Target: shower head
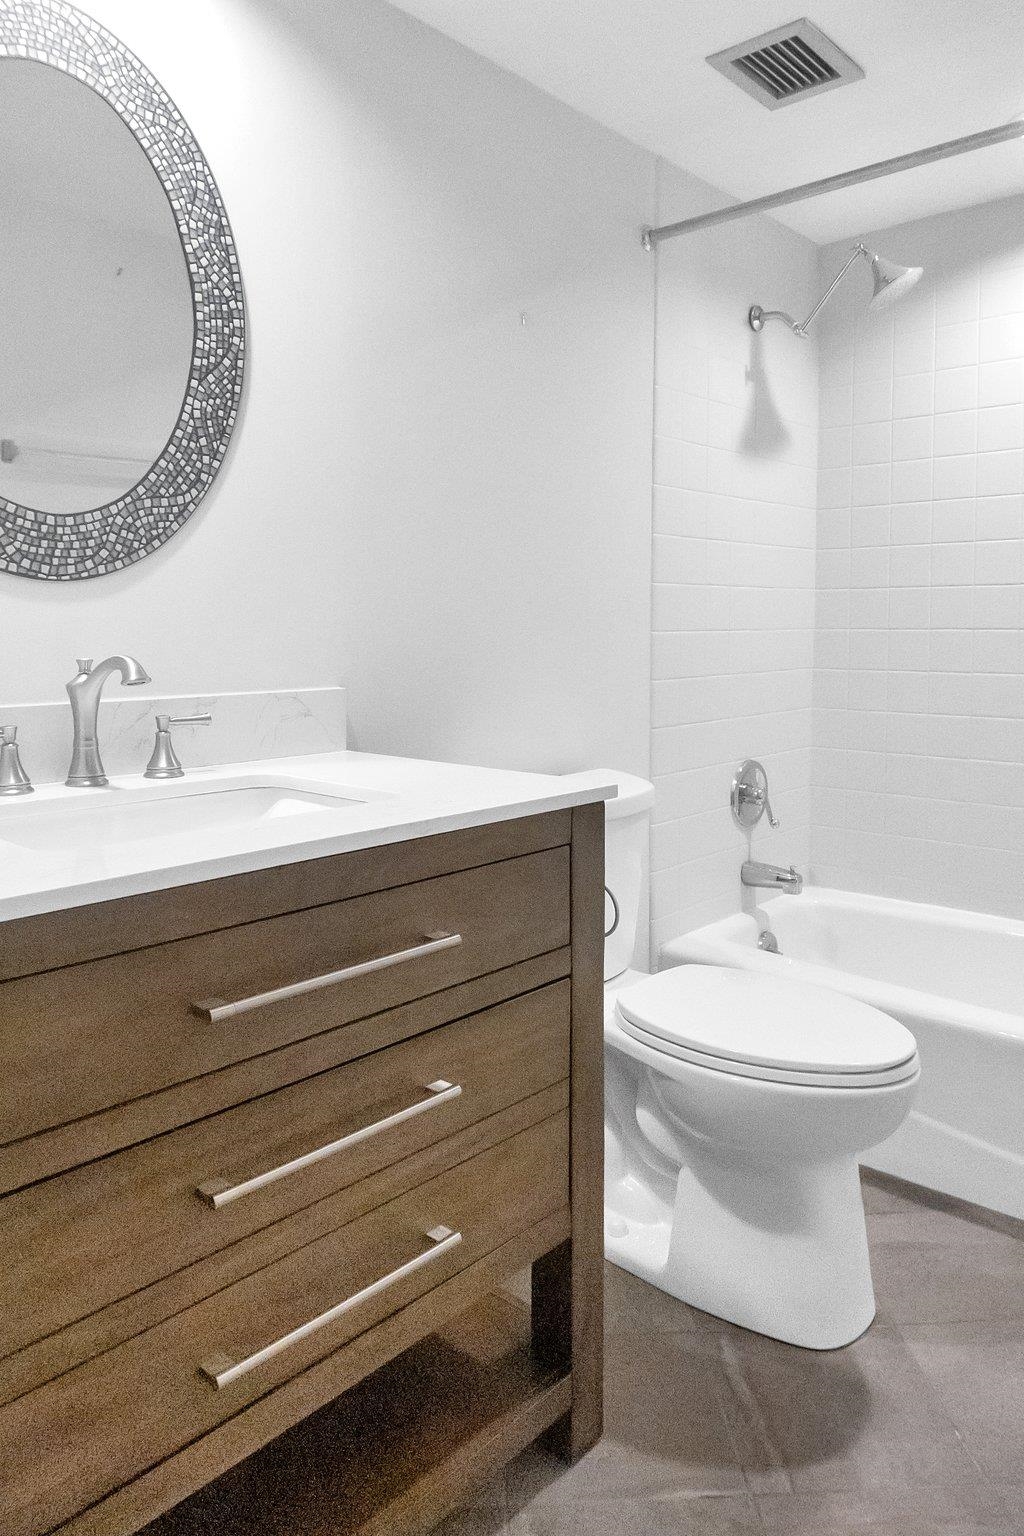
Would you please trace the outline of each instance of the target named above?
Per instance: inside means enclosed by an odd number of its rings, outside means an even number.
[[[753,305],[748,313],[748,322],[753,330],[760,332],[769,318],[780,318],[797,336],[806,337],[809,326],[829,300],[843,278],[860,256],[870,261],[875,289],[868,306],[872,311],[880,310],[899,300],[922,276],[924,268],[904,266],[879,256],[858,241],[848,259],[805,320],[798,323],[784,311],[767,311],[758,305]]]
[[[870,257],[874,286],[873,294],[869,304],[869,309],[878,310],[898,301],[922,277],[923,267],[906,267],[875,254],[864,251]]]

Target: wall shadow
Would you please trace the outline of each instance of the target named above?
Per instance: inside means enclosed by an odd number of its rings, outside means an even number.
[[[747,365],[747,380],[754,386],[750,393],[748,410],[739,441],[740,451],[745,455],[766,457],[779,456],[791,445],[792,437],[773,395],[771,380],[765,365],[763,333],[751,332],[749,357]]]

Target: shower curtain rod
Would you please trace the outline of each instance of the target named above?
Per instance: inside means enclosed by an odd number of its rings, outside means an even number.
[[[660,227],[646,227],[642,233],[642,245],[649,251],[663,240],[709,228],[733,220],[900,172],[1024,136],[1024,117],[996,127],[785,190]]]

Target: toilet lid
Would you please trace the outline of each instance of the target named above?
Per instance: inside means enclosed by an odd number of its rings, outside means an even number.
[[[667,1051],[700,1053],[728,1070],[727,1062],[774,1072],[866,1076],[905,1065],[916,1057],[915,1038],[902,1024],[873,1007],[832,990],[735,969],[694,964],[671,968],[623,989],[617,996],[617,1010],[624,1024],[641,1031],[653,1047],[662,1041]]]

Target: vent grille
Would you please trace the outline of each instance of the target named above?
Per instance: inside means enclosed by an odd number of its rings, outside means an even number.
[[[833,68],[812,48],[799,37],[792,36],[779,42],[740,56],[734,60],[735,65],[757,84],[763,86],[777,101],[839,78],[838,71]]]
[[[709,56],[707,62],[769,108],[774,109],[862,78],[865,72],[808,19],[804,18],[765,34]]]

